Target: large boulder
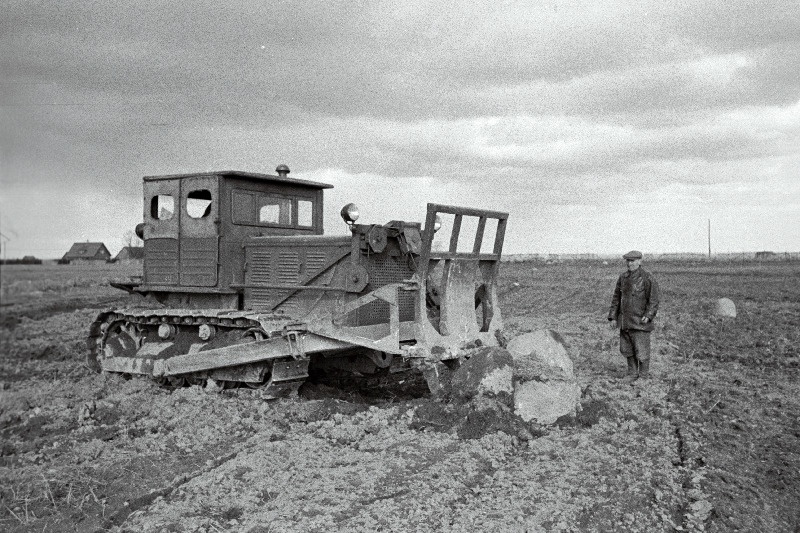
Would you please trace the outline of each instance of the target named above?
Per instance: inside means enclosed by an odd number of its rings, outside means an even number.
[[[721,298],[717,300],[715,305],[714,314],[718,316],[732,318],[736,318],[737,314],[736,307],[733,301],[727,298]]]
[[[443,397],[458,403],[465,403],[477,397],[483,397],[495,399],[510,404],[513,391],[513,369],[514,361],[507,350],[496,347],[483,347],[473,351],[454,368],[449,367],[442,363],[437,363],[425,369],[425,377],[431,390],[436,396]]]
[[[452,399],[463,402],[468,401],[478,396],[501,399],[510,399],[513,393],[513,359],[507,350],[495,347],[484,347],[471,354],[453,373],[450,385],[450,395]]]
[[[550,330],[540,330],[519,336],[509,341],[507,348],[514,361],[514,392],[513,396],[515,412],[526,422],[534,421],[540,424],[551,424],[563,416],[576,416],[579,405],[581,392],[574,375],[573,364],[569,356],[563,339],[556,333]]]
[[[445,363],[439,362],[427,365],[423,371],[428,385],[435,397],[447,401],[425,403],[416,408],[411,425],[416,428],[430,428],[436,431],[450,431],[463,439],[477,439],[488,433],[501,431],[519,440],[525,441],[533,438],[527,423],[513,411],[513,395],[514,391],[513,374],[514,359],[507,350],[497,347],[480,347],[463,351],[462,358]]]
[[[513,358],[516,378],[522,381],[559,379],[568,380],[574,380],[573,362],[569,357],[564,341],[559,334],[551,330],[538,330],[513,338],[508,342],[507,349]]]
[[[534,421],[543,425],[553,424],[560,418],[565,416],[570,417],[576,416],[581,394],[580,387],[575,383],[555,381],[547,382],[530,381],[515,383],[514,398],[514,411],[526,422]]]

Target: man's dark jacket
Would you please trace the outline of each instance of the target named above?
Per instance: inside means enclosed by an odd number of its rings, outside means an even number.
[[[657,283],[650,273],[640,267],[632,272],[626,271],[620,275],[617,282],[608,316],[609,320],[617,319],[619,327],[623,330],[630,329],[644,331],[653,331],[654,327],[653,321],[657,313],[659,305],[659,289]],[[644,323],[640,320],[646,316],[650,322]]]

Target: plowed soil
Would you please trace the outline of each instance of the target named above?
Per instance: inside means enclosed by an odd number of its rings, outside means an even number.
[[[0,531],[241,531],[248,532],[367,531],[800,531],[800,263],[645,263],[662,286],[663,300],[654,335],[653,378],[627,385],[620,381],[624,365],[605,317],[613,285],[622,265],[509,263],[502,266],[500,292],[507,337],[543,328],[555,329],[567,342],[583,394],[579,417],[546,427],[511,427],[435,402],[412,374],[393,384],[308,383],[297,399],[266,402],[247,389],[212,393],[197,387],[163,388],[150,381],[95,374],[84,366],[85,332],[98,311],[125,303],[125,294],[107,286],[107,280],[132,273],[108,267],[98,269],[57,266],[3,267],[0,335]],[[713,317],[714,302],[723,296],[737,303],[737,319]]]

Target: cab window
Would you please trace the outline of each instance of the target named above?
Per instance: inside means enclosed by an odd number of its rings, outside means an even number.
[[[313,227],[314,202],[310,199],[293,197],[253,191],[239,190],[233,190],[231,212],[233,223],[243,225],[294,227]]]
[[[313,202],[309,200],[298,200],[297,204],[298,218],[298,225],[300,226],[309,227],[313,226]]]
[[[203,189],[189,192],[186,199],[186,211],[189,217],[194,218],[203,218],[209,216],[211,211],[212,201],[211,191]]]
[[[168,220],[172,218],[174,214],[175,206],[174,198],[170,195],[162,195],[153,196],[151,200],[150,213],[152,218],[158,220]]]
[[[292,203],[290,199],[284,198],[265,196],[261,196],[258,205],[258,223],[263,224],[292,225]]]

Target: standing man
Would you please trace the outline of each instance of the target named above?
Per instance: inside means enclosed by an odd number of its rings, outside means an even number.
[[[641,267],[642,253],[634,250],[627,253],[623,256],[627,263],[627,270],[620,275],[617,281],[608,315],[612,330],[620,330],[620,352],[627,360],[626,382],[631,382],[640,377],[645,378],[649,377],[650,350],[651,351],[650,335],[654,328],[653,321],[659,308],[659,289],[656,281],[649,272]]]

